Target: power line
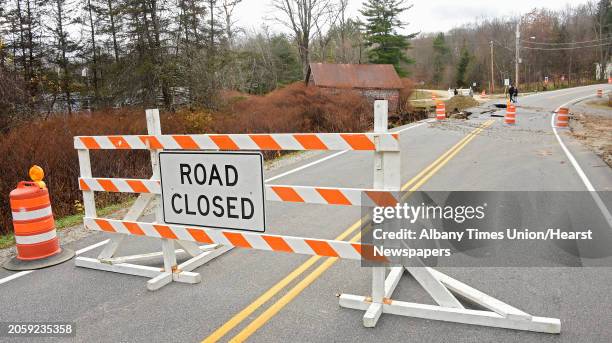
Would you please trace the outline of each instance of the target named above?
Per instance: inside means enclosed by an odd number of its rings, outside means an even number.
[[[493,40],[494,43],[500,47],[507,49],[509,51],[514,52],[514,49],[509,48],[501,43],[497,42],[499,41]]]
[[[611,39],[612,39],[612,37],[605,37],[607,38],[602,38],[598,39],[585,41],[575,42],[557,42],[559,43],[551,42],[539,42],[528,40],[521,40],[521,42],[533,44],[548,45],[573,45],[586,43],[590,43],[603,41],[607,41]]]
[[[586,48],[598,47],[603,46],[612,45],[612,41],[606,43],[594,45],[584,46],[566,47],[548,48],[530,47],[522,46],[521,49],[536,50],[553,51],[566,50],[570,50]]]

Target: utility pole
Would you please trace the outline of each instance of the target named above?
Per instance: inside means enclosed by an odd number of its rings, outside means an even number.
[[[520,56],[519,52],[520,48],[520,26],[521,18],[519,17],[516,25],[515,38],[516,36],[515,51],[515,77],[514,84],[515,88],[518,88],[519,84],[519,68]]]
[[[490,88],[490,92],[491,96],[493,94],[495,89],[494,82],[494,54],[493,41],[490,41],[491,62],[491,77]]]

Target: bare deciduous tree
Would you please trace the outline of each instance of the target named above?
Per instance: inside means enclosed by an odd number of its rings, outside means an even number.
[[[306,76],[309,61],[310,43],[313,37],[318,23],[325,22],[328,20],[330,13],[330,8],[332,4],[330,0],[273,0],[272,5],[275,9],[279,11],[280,15],[272,18],[291,30],[298,48],[299,56],[303,71],[303,76]]]

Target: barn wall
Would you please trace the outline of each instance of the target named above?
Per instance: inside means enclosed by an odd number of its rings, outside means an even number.
[[[369,102],[373,103],[375,99],[376,100],[389,100],[389,112],[396,112],[398,107],[399,99],[399,90],[395,89],[366,89],[362,90],[362,94],[367,98]]]
[[[347,92],[358,93],[365,97],[372,105],[375,100],[389,100],[389,112],[396,112],[398,107],[399,99],[399,90],[395,89],[350,89],[336,88],[320,87],[322,90],[331,94],[337,94],[343,92]],[[314,84],[314,82],[309,82],[310,85]]]

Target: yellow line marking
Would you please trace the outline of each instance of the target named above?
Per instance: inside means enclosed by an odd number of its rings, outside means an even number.
[[[256,299],[256,300],[238,313],[204,340],[201,342],[216,342],[260,307],[295,279],[303,273],[320,259],[323,257],[321,256],[313,256],[306,261]],[[337,240],[342,240],[352,233],[354,231],[361,226],[362,219],[357,221],[341,234],[334,239]]]
[[[277,283],[260,296],[254,301],[234,316],[201,342],[208,343],[217,341],[238,325],[245,319],[273,297],[285,287],[307,270],[319,260],[322,256],[313,256],[306,261]],[[419,173],[404,184],[401,189],[403,191],[425,174],[426,172],[430,170],[446,156],[456,148],[463,142],[471,136],[468,134],[457,143]],[[361,218],[336,238],[334,240],[343,240],[349,235],[362,225],[365,218]]]
[[[495,120],[489,120],[481,125],[480,127],[473,131],[468,135],[466,140],[462,142],[460,146],[446,157],[444,161],[436,166],[432,171],[432,172],[425,176],[408,191],[412,192],[419,188],[425,183],[434,175],[449,161],[483,130],[493,124]]]
[[[331,257],[326,260],[297,284],[277,301],[262,313],[229,341],[231,342],[243,342],[273,317],[298,295],[336,262],[340,258]],[[489,120],[473,131],[469,134],[457,144],[450,149],[451,153],[444,153],[446,157],[410,190],[412,192],[422,185],[434,175],[441,168],[449,161],[483,130],[494,122],[494,120]],[[355,242],[360,238],[361,233],[357,233],[349,242]],[[406,185],[414,180],[423,173],[420,173],[409,181]],[[441,160],[437,159],[432,165]],[[427,169],[431,169],[429,165]]]
[[[232,343],[237,342],[243,342],[281,310],[311,284],[321,275],[335,263],[340,259],[336,257],[330,257],[297,284],[277,301],[266,310],[239,333],[229,341]],[[355,242],[359,240],[361,236],[361,232],[358,232],[349,242]]]
[[[474,133],[487,123],[487,121],[478,128],[474,130],[464,137],[458,142],[439,157],[433,162],[415,176],[401,187],[401,191],[405,191],[410,185],[427,173],[433,168],[442,160],[458,147]]]

